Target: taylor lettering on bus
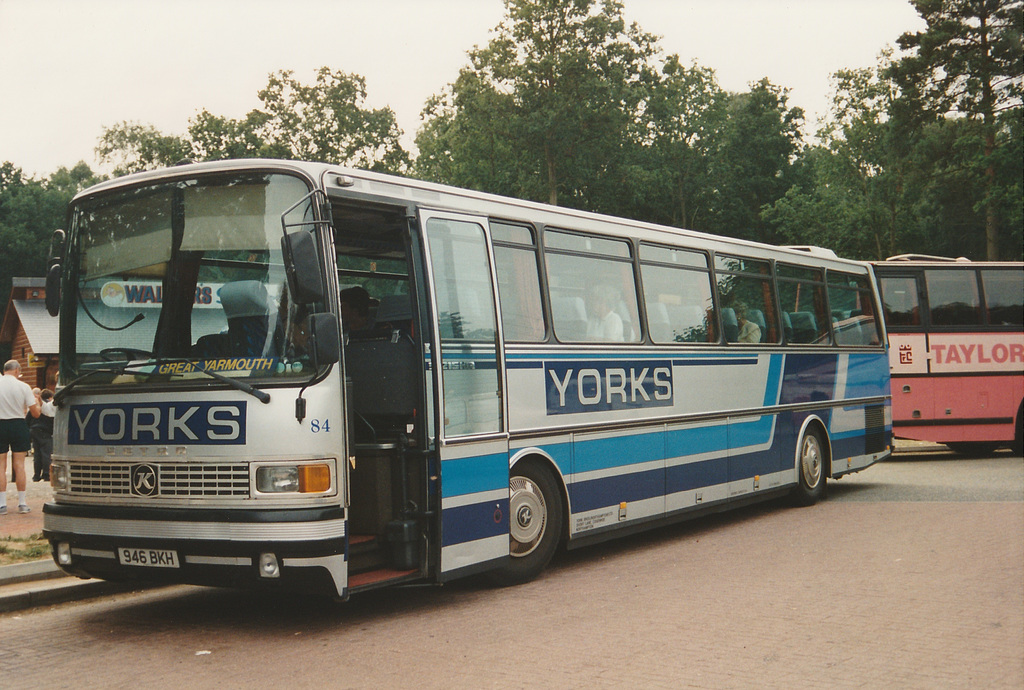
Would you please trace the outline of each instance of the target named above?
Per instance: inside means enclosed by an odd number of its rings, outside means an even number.
[[[71,406],[68,430],[68,444],[87,445],[148,445],[166,443],[203,445],[245,444],[246,402],[144,403],[116,405],[75,405]]]
[[[1014,334],[973,335],[961,335],[951,334],[945,335],[933,334],[929,346],[929,354],[933,371],[971,371],[1000,370],[1009,365],[1024,365],[1024,340]]]

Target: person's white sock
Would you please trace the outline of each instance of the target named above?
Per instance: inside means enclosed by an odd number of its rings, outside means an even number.
[[[27,505],[26,495],[26,491],[18,491],[19,506],[23,505]]]

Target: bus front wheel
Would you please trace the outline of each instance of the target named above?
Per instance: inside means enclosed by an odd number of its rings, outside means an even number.
[[[812,426],[808,426],[800,441],[797,460],[797,484],[793,492],[793,499],[798,505],[805,506],[812,505],[824,497],[827,478],[827,451],[821,432]]]
[[[563,529],[564,514],[557,484],[548,470],[537,464],[528,462],[518,464],[512,468],[510,483],[509,519],[510,523],[510,558],[506,565],[490,574],[491,581],[502,586],[518,584],[534,579],[547,565],[557,549]]]

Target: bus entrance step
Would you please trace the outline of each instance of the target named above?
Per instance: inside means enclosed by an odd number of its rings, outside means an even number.
[[[384,569],[374,570],[361,573],[350,576],[348,582],[349,588],[355,588],[409,577],[417,574],[418,570],[396,570],[385,568]]]

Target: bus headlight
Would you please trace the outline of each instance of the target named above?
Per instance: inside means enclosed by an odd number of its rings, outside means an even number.
[[[256,486],[258,491],[262,493],[280,493],[297,492],[299,484],[298,477],[298,468],[294,466],[270,466],[258,468],[256,472]]]
[[[50,469],[50,481],[52,489],[59,491],[63,491],[69,489],[69,468],[67,464],[59,463],[52,463]]]
[[[258,467],[256,471],[256,488],[259,493],[325,493],[331,489],[331,474],[329,464],[311,464],[309,465],[279,465]]]

